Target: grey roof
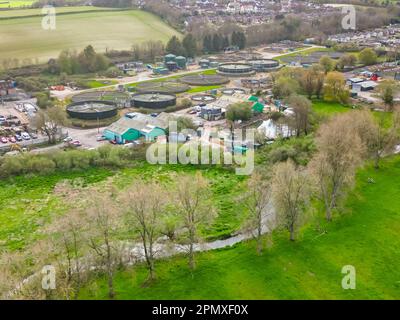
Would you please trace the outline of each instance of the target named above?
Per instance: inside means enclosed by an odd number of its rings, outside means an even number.
[[[134,129],[140,131],[144,131],[148,130],[149,126],[157,127],[166,130],[168,127],[168,120],[170,119],[170,115],[165,113],[161,113],[158,117],[152,117],[148,115],[138,114],[135,118],[131,118],[123,117],[105,129],[116,133],[120,135],[124,134],[124,133],[130,129]]]

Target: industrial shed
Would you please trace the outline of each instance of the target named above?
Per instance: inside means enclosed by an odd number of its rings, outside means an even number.
[[[104,136],[107,140],[114,141],[119,144],[123,144],[128,142],[137,140],[143,137],[147,141],[154,141],[158,136],[165,135],[168,124],[167,117],[162,114],[155,118],[147,115],[142,114],[138,114],[132,118],[124,117],[122,118],[105,129],[103,133]]]

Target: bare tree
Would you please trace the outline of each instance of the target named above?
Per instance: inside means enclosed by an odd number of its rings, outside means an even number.
[[[34,119],[33,122],[34,127],[42,132],[47,135],[49,143],[52,144],[56,143],[57,134],[59,133],[60,128],[68,122],[65,113],[61,108],[53,106],[55,107],[50,107],[45,110],[39,110]]]
[[[316,140],[318,151],[310,162],[310,167],[316,179],[320,195],[324,203],[326,212],[326,219],[331,222],[332,216],[332,211],[337,205],[338,200],[344,193],[346,187],[350,186],[354,178],[356,169],[360,165],[364,151],[363,145],[361,139],[356,131],[346,119],[347,115],[340,115],[335,117],[320,127],[318,133]]]
[[[267,224],[267,218],[268,216],[266,211],[271,199],[271,190],[270,177],[263,177],[259,172],[255,172],[249,180],[248,183],[248,191],[245,196],[244,203],[250,213],[246,221],[245,228],[247,230],[254,233],[254,237],[256,238],[257,242],[257,253],[261,254],[263,248],[262,241],[262,237],[263,229],[268,227]]]
[[[156,251],[155,245],[156,241],[161,235],[161,222],[166,209],[167,201],[167,196],[165,190],[160,185],[153,182],[151,183],[147,183],[143,181],[137,181],[122,195],[121,200],[126,208],[126,222],[130,229],[135,235],[139,235],[143,247],[145,260],[149,273],[148,281],[153,281],[155,278],[155,266],[154,266]]]
[[[311,107],[311,103],[306,97],[293,94],[288,99],[288,103],[291,108],[293,108],[294,113],[293,117],[297,138],[303,133],[307,135],[310,129],[310,116],[312,111]]]
[[[393,151],[394,147],[399,143],[400,135],[400,113],[397,111],[394,112],[390,125],[387,125],[388,113],[379,113],[376,118],[369,110],[363,110],[361,111],[356,111],[353,117],[349,121],[350,125],[353,125],[357,131],[365,146],[369,157],[371,157],[374,161],[374,166],[377,170],[380,165],[380,161],[383,155],[388,154]]]
[[[114,283],[114,272],[118,262],[118,256],[119,252],[118,248],[113,242],[120,228],[121,220],[120,222],[119,211],[115,206],[115,200],[112,195],[112,193],[107,190],[102,191],[94,189],[87,196],[89,200],[89,207],[85,209],[87,220],[88,230],[87,230],[89,246],[98,258],[99,258],[100,266],[105,268],[106,273],[108,280],[108,294],[110,298],[115,298]]]
[[[207,223],[211,223],[214,217],[215,213],[212,206],[209,201],[210,196],[208,188],[208,184],[200,172],[197,172],[195,177],[188,175],[184,175],[179,177],[176,182],[177,202],[176,207],[182,219],[182,223],[188,243],[189,267],[193,270],[195,267],[194,250],[194,246],[200,237],[199,232],[199,227]]]
[[[63,216],[54,220],[52,224],[48,229],[50,233],[49,237],[53,244],[55,251],[58,253],[59,267],[65,270],[65,295],[67,299],[77,299],[83,280],[83,271],[84,267],[81,261],[83,248],[85,243],[83,221],[81,212],[75,209],[73,209]]]
[[[276,212],[278,225],[282,226],[288,230],[290,234],[290,240],[294,241],[298,229],[305,221],[305,216],[306,204],[309,198],[309,191],[307,188],[307,178],[305,172],[297,169],[292,161],[288,160],[287,162],[280,163],[275,166],[272,184],[272,192],[273,202]]]

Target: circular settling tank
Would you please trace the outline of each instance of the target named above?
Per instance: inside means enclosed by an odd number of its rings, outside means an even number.
[[[72,95],[71,101],[74,103],[78,102],[93,101],[106,101],[117,102],[129,99],[129,94],[123,92],[113,91],[92,91],[90,92],[85,92],[77,94],[73,96]]]
[[[118,111],[116,104],[112,102],[102,101],[83,101],[79,102],[73,103],[67,106],[66,110],[68,115],[72,118],[86,120],[106,119],[113,117],[117,115]]]
[[[225,84],[229,82],[229,79],[219,75],[211,75],[197,74],[195,75],[188,75],[181,78],[180,81],[187,84],[197,86],[207,86],[220,85]]]
[[[252,65],[244,63],[229,63],[225,64],[221,64],[218,68],[218,73],[225,76],[246,76],[253,75],[255,72]]]
[[[159,92],[176,94],[178,93],[182,93],[190,89],[191,88],[187,85],[182,83],[167,81],[163,82],[164,81],[158,82],[150,82],[152,81],[148,82],[141,83],[136,86],[136,90],[141,93],[152,92]]]
[[[271,71],[279,67],[279,62],[275,60],[271,59],[252,59],[254,60],[249,60],[248,63],[249,64],[251,65],[254,71],[258,72],[262,72]]]
[[[157,109],[163,109],[172,106],[176,105],[176,96],[172,94],[160,92],[153,93],[139,93],[132,96],[131,105],[138,108]]]

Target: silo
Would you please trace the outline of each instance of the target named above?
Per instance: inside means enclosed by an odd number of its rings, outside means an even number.
[[[167,54],[166,56],[165,54],[164,61],[166,63],[171,62],[175,62],[176,56],[172,54]]]
[[[186,58],[182,56],[177,56],[179,57],[176,57],[175,61],[177,65],[180,69],[186,69],[187,61],[187,59]]]

